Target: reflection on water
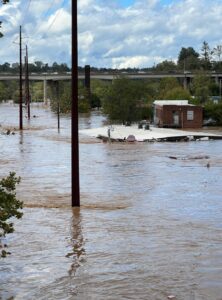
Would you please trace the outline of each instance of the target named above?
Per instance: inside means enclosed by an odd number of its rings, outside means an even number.
[[[23,133],[18,132],[18,106],[0,105],[0,121],[2,134],[6,128],[14,129],[15,135],[0,134],[0,176],[4,176],[13,170],[23,179],[18,189],[18,196],[25,202],[24,218],[15,221],[16,232],[6,238],[12,255],[0,262],[0,299],[68,299],[86,300],[123,299],[167,299],[169,295],[174,295],[176,299],[221,300],[222,290],[221,285],[222,237],[221,214],[222,209],[221,194],[222,157],[221,152],[222,141],[215,141],[170,143],[106,144],[86,136],[80,135],[80,159],[81,209],[71,209],[70,187],[70,117],[61,116],[61,129],[58,134],[56,116],[48,109],[34,106],[31,113],[37,117],[31,119],[29,124],[25,119]],[[79,129],[101,126],[104,119],[97,111],[88,116],[79,116]],[[183,159],[171,160],[169,156],[185,158],[200,156],[204,159]]]
[[[74,208],[73,211],[72,224],[71,233],[72,239],[71,237],[72,251],[67,254],[66,257],[70,257],[74,260],[73,261],[70,268],[68,272],[70,276],[75,276],[77,269],[81,264],[84,260],[85,250],[83,246],[84,242],[82,231],[81,219],[80,210],[79,208]]]

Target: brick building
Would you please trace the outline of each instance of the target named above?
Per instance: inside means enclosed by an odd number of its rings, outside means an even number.
[[[177,128],[201,128],[203,121],[203,110],[201,106],[192,105],[188,103],[188,100],[155,100],[154,103],[154,124],[160,127]]]

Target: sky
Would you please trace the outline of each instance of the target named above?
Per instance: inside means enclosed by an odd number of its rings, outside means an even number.
[[[81,67],[87,64],[100,68],[104,67],[109,68],[142,68],[151,67],[165,60],[177,61],[178,55],[182,47],[192,47],[200,54],[203,41],[207,41],[211,49],[222,44],[222,0],[78,0],[78,63]],[[0,5],[0,20],[3,21],[2,28],[4,36],[0,41],[0,64],[18,62],[19,58],[19,26],[22,25],[23,47],[28,44],[29,62],[41,61],[50,65],[54,62],[70,64],[71,60],[71,0],[11,0],[9,5]]]

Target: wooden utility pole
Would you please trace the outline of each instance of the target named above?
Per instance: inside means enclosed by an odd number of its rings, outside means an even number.
[[[79,175],[79,148],[78,125],[78,41],[77,34],[78,36],[77,23],[77,0],[72,0],[72,98],[71,121],[71,156],[72,161],[71,165],[72,171],[71,170],[72,190],[72,207],[80,207],[80,198]]]
[[[57,104],[57,121],[58,133],[60,130],[60,106],[59,91],[59,82],[57,81],[55,81],[55,89]]]
[[[22,33],[21,24],[20,27],[20,31],[19,46],[19,50],[20,64],[20,68],[19,85],[19,92],[20,90],[19,97],[19,129],[22,130],[23,130],[23,116],[22,105],[23,101],[22,86]]]
[[[27,110],[28,118],[30,121],[30,99],[29,82],[29,76],[28,59],[28,49],[26,44],[26,48],[25,65],[25,74],[26,90],[26,100]]]
[[[88,101],[91,107],[91,98],[90,83],[90,65],[85,65],[85,80],[84,85],[86,89],[86,90]]]

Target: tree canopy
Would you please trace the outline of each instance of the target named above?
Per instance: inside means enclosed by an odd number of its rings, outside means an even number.
[[[140,81],[131,80],[124,77],[119,78],[115,79],[108,89],[103,101],[103,108],[104,112],[108,115],[109,119],[112,120],[119,121],[123,123],[135,121],[141,119],[141,107],[143,107],[146,102],[146,90],[143,88],[144,84]]]
[[[182,47],[179,54],[178,59],[178,67],[183,70],[191,70],[198,69],[199,65],[200,65],[199,60],[199,54],[191,47],[186,48]]]
[[[199,103],[203,104],[207,102],[209,98],[210,92],[210,79],[209,74],[203,71],[199,71],[194,77],[193,82],[193,93],[195,97],[199,102]]]

